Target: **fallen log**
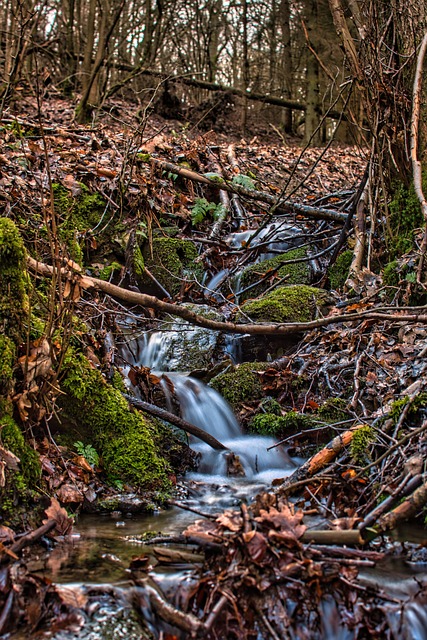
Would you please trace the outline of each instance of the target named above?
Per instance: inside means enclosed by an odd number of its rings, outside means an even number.
[[[228,450],[228,448],[226,447],[210,434],[202,429],[159,407],[133,397],[128,394],[122,394],[125,399],[134,406],[154,416],[173,424],[183,430],[200,439],[216,450]]]
[[[347,219],[347,214],[331,209],[311,206],[283,200],[271,194],[253,189],[247,189],[240,185],[227,182],[221,178],[216,180],[191,170],[157,158],[151,158],[151,162],[157,166],[174,174],[179,175],[189,180],[208,185],[218,190],[222,190],[234,194],[238,194],[252,200],[263,202],[274,208],[276,214],[294,213],[315,219],[328,220],[341,223],[345,223]]]

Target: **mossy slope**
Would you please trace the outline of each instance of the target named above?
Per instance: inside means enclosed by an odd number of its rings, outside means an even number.
[[[196,245],[191,241],[182,239],[166,237],[157,237],[152,240],[151,246],[146,245],[143,250],[143,256],[146,266],[165,289],[172,295],[177,294],[180,290],[183,278],[187,276],[191,277],[195,275],[201,277],[202,273],[202,268],[194,262],[198,255]],[[152,286],[152,282],[148,277],[143,275],[139,282],[144,286]]]
[[[142,490],[167,490],[171,487],[168,477],[170,469],[165,460],[158,455],[153,438],[155,426],[153,422],[138,412],[130,411],[128,404],[119,391],[106,383],[99,371],[93,369],[84,355],[70,352],[64,362],[64,378],[61,384],[62,389],[67,395],[62,401],[66,414],[77,422],[87,433],[87,441],[95,446],[102,457],[104,468],[110,481],[120,480]]]
[[[0,218],[0,334],[6,335],[16,342],[21,342],[23,325],[28,315],[28,304],[26,292],[26,265],[24,244],[17,228],[13,222],[6,218]]]

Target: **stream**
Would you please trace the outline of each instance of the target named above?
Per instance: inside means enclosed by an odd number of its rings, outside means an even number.
[[[158,561],[151,546],[145,544],[148,537],[179,534],[199,517],[193,512],[174,507],[149,514],[136,516],[123,513],[103,515],[80,515],[72,540],[62,542],[29,561],[28,568],[71,591],[74,597],[88,599],[93,609],[84,626],[76,635],[69,631],[53,635],[54,640],[121,638],[136,640],[143,637],[129,605],[129,565],[134,557],[148,557],[152,568],[149,574],[171,600],[191,586],[193,565],[171,566]],[[181,499],[187,506],[212,514],[236,507],[270,485],[272,479],[289,475],[301,461],[292,459],[280,448],[268,449],[273,443],[273,439],[243,435],[232,410],[218,393],[201,382],[182,373],[170,372],[171,362],[165,354],[168,350],[165,344],[174,339],[173,332],[162,334],[153,333],[133,350],[140,355],[130,363],[136,366],[155,364],[157,370],[166,370],[180,403],[182,417],[210,432],[241,458],[246,477],[226,477],[225,452],[214,450],[193,437],[190,445],[202,455],[198,471],[187,475],[181,489],[185,497]],[[427,608],[417,597],[421,585],[427,583],[427,553],[414,565],[398,558],[387,559],[373,569],[359,572],[360,584],[382,588],[395,601],[407,601],[402,632],[402,618],[395,606],[387,615],[396,629],[396,639],[427,640]],[[323,608],[325,637],[329,640],[350,640],[356,636],[336,622],[336,605],[326,599]],[[418,542],[426,534],[411,527],[396,534],[401,540]],[[171,628],[158,621],[150,621],[150,615],[145,621],[154,633],[171,632]],[[165,385],[166,404],[170,403],[169,385]],[[143,597],[141,587],[133,587],[139,598]],[[17,634],[13,640],[22,640]],[[101,585],[102,593],[96,590]]]
[[[237,456],[244,472],[233,477],[227,475],[227,452],[215,450],[193,436],[190,440],[190,447],[201,455],[197,472],[188,473],[178,489],[186,506],[208,514],[220,513],[229,508],[235,508],[270,486],[273,480],[290,475],[302,460],[291,458],[282,447],[273,447],[273,438],[243,434],[234,414],[223,398],[214,389],[186,373],[196,368],[189,358],[191,345],[197,345],[198,352],[211,355],[217,347],[218,335],[214,332],[191,326],[181,320],[174,320],[166,331],[149,332],[120,346],[120,356],[125,363],[124,374],[131,367],[148,367],[161,378],[166,408],[174,413],[173,398],[179,401],[181,417],[213,435]],[[106,515],[80,515],[71,541],[64,541],[28,561],[29,569],[79,593],[89,594],[94,589],[94,614],[77,636],[69,632],[54,635],[55,640],[119,638],[136,639],[142,637],[133,623],[125,595],[129,587],[129,565],[133,558],[147,556],[153,567],[150,574],[166,595],[177,594],[184,589],[193,568],[191,564],[179,568],[158,562],[146,540],[153,536],[178,535],[199,517],[193,512],[175,507],[137,516],[120,512]],[[411,604],[406,615],[408,634],[399,635],[400,620],[398,611],[390,612],[398,639],[427,640],[427,608],[414,597],[423,582],[427,582],[427,556],[425,561],[411,565],[402,560],[388,560],[374,569],[361,571],[359,576],[366,585],[381,586],[392,598],[407,599]],[[355,636],[336,622],[336,606],[325,601],[324,614],[324,631],[328,640],[349,640]],[[239,340],[225,337],[222,342],[223,356],[239,362]],[[110,586],[115,589],[113,595],[97,596],[96,585]],[[405,541],[414,536],[415,530],[401,534]],[[113,632],[107,630],[106,621],[113,625]],[[159,629],[154,622],[152,629],[158,635]],[[210,282],[210,288],[215,289],[217,283]],[[207,368],[202,361],[199,368]],[[145,621],[150,625],[149,615]]]

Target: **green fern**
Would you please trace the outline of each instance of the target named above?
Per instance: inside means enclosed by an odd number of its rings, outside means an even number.
[[[95,449],[91,444],[84,445],[84,443],[80,441],[74,442],[74,446],[78,454],[79,455],[85,458],[88,463],[93,467],[98,465],[99,461],[99,455]]]
[[[244,188],[248,190],[255,190],[255,184],[253,180],[249,176],[242,174],[238,174],[233,177],[232,182],[233,184],[242,186]]]
[[[208,216],[212,217],[214,221],[220,218],[224,215],[225,211],[225,207],[221,204],[217,204],[208,201],[204,198],[198,198],[192,208],[191,213],[191,218],[193,226],[196,226],[204,221]]]

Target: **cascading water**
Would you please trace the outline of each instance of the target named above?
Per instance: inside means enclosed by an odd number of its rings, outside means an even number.
[[[289,457],[278,448],[269,449],[274,443],[273,439],[260,436],[243,435],[240,427],[230,407],[218,392],[198,380],[177,372],[169,372],[178,365],[176,359],[169,348],[170,341],[174,339],[173,332],[154,332],[149,338],[141,352],[140,361],[132,363],[137,366],[146,366],[158,371],[164,371],[173,385],[175,397],[179,400],[182,417],[187,421],[205,430],[214,436],[239,458],[247,479],[262,482],[269,482],[274,478],[286,476],[293,470],[294,466]],[[214,450],[194,437],[191,444],[192,448],[202,454],[198,473],[223,477],[227,475],[227,453]],[[166,379],[163,384],[164,393],[170,408],[172,407],[170,386]]]

